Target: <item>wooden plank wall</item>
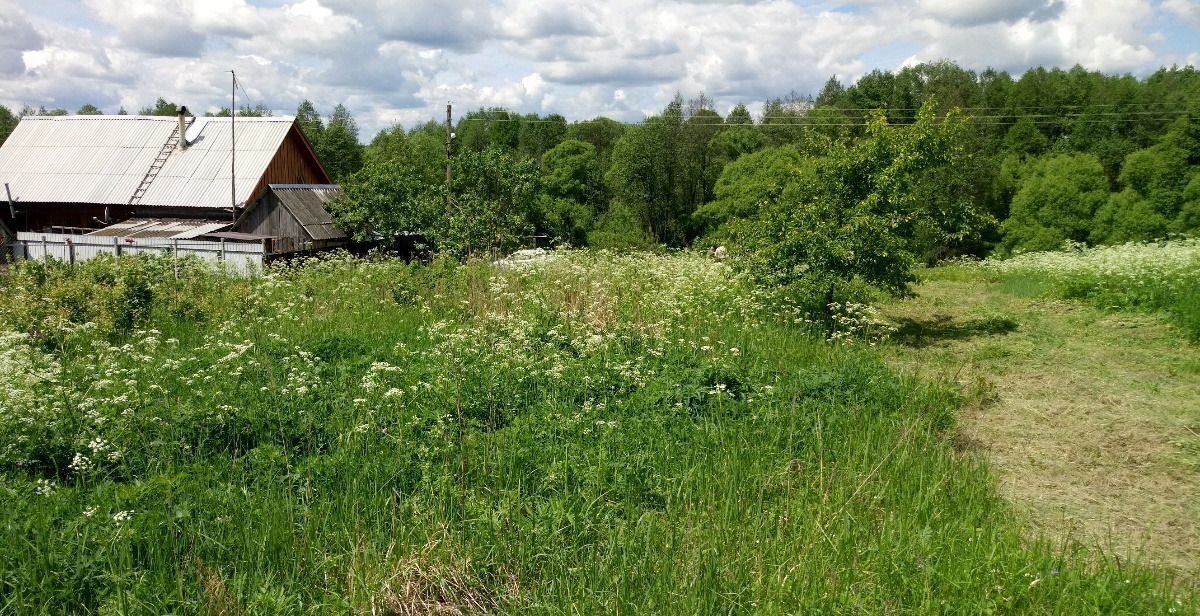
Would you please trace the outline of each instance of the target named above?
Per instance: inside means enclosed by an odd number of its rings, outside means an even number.
[[[278,200],[274,194],[268,191],[257,204],[236,227],[235,231],[274,237],[273,252],[292,252],[299,249],[310,239],[302,226]]]
[[[331,180],[300,133],[297,126],[293,124],[276,155],[269,164],[264,175],[253,191],[247,205],[253,205],[265,192],[268,184],[330,184]]]

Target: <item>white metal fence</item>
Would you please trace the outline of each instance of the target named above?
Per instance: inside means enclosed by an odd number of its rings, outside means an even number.
[[[195,256],[214,263],[225,263],[232,269],[248,273],[260,268],[268,252],[263,243],[226,240],[182,240],[163,238],[129,238],[26,232],[19,232],[15,240],[9,240],[8,251],[0,250],[0,264],[8,261],[53,259],[72,264],[88,261],[102,255],[130,255],[145,254],[168,255],[180,258]]]

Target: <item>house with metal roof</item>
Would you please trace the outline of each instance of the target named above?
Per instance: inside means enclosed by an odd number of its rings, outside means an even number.
[[[0,148],[0,180],[6,192],[0,194],[0,221],[15,231],[29,231],[185,239],[226,232],[273,240],[276,246],[304,250],[345,243],[346,236],[335,228],[323,203],[338,192],[293,117],[208,118],[187,116],[185,107],[177,118],[152,116],[71,116],[23,118]],[[286,200],[272,193],[272,185],[285,185]]]

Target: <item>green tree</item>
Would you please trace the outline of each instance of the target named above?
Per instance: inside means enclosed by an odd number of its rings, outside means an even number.
[[[546,153],[543,159],[542,183],[544,194],[539,198],[537,220],[539,230],[576,245],[584,245],[587,241],[586,235],[593,227],[597,211],[605,197],[602,177],[594,145],[576,140],[565,140]]]
[[[384,159],[370,163],[349,177],[344,184],[345,197],[332,201],[328,205],[338,225],[358,241],[389,241],[404,233],[431,234],[435,222],[444,209],[444,193],[439,186],[424,182],[420,175],[401,161]]]
[[[274,112],[263,103],[259,103],[253,106],[244,105],[238,109],[238,117],[272,117]],[[229,107],[221,107],[217,113],[205,113],[206,117],[230,117],[231,113]]]
[[[405,162],[411,159],[413,155],[408,135],[401,125],[397,124],[381,130],[364,150],[364,164],[369,165],[376,162],[390,161]]]
[[[312,102],[306,99],[298,106],[295,116],[303,134],[315,150],[318,146],[321,137],[325,129],[324,122]]]
[[[331,115],[317,147],[316,152],[320,160],[335,182],[343,182],[363,166],[363,148],[358,139],[358,128],[356,122],[344,105],[338,104]]]
[[[0,145],[2,145],[12,131],[16,126],[19,120],[7,107],[0,106]]]
[[[1152,203],[1131,188],[1109,196],[1107,201],[1097,212],[1089,238],[1094,243],[1119,243],[1150,240],[1163,237],[1167,234],[1171,222],[1157,210]]]
[[[731,162],[742,156],[759,150],[767,146],[767,137],[754,126],[737,125],[732,128],[718,132],[713,136],[708,145],[711,158],[716,168],[722,169]]]
[[[1119,181],[1125,190],[1114,195],[1098,213],[1091,240],[1100,243],[1117,243],[1138,240],[1149,240],[1163,237],[1170,231],[1184,232],[1188,230],[1190,214],[1184,215],[1184,206],[1191,201],[1186,193],[1191,182],[1200,172],[1200,126],[1186,115],[1177,119],[1163,137],[1153,146],[1130,153],[1121,168]]]
[[[1172,224],[1171,232],[1194,235],[1200,230],[1200,173],[1196,173],[1185,188],[1183,196],[1184,202],[1176,219]]]
[[[933,244],[961,240],[976,233],[987,218],[972,205],[969,197],[951,188],[931,200],[932,191],[940,181],[951,175],[971,153],[964,145],[967,122],[955,111],[939,122],[934,101],[923,106],[914,125],[903,127],[890,126],[882,114],[875,114],[864,140],[850,145],[833,144],[811,180],[791,182],[775,202],[766,204],[758,217],[736,224],[733,235],[739,259],[735,262],[763,283],[787,287],[811,306],[829,308],[839,289],[846,290],[863,285],[897,294],[906,292],[914,279],[913,268]]]
[[[627,251],[635,250],[642,251],[657,251],[661,246],[650,232],[646,230],[638,214],[619,199],[613,201],[607,211],[598,221],[594,230],[587,234],[587,243],[591,248]]]
[[[616,143],[624,133],[626,129],[625,125],[608,118],[599,117],[594,119],[574,123],[568,127],[564,138],[582,141],[589,143],[595,147],[598,162],[602,172],[607,172],[611,162],[611,154]]]
[[[539,176],[536,164],[530,160],[518,161],[498,148],[489,148],[483,152],[465,151],[455,156],[456,169],[453,190],[453,203],[447,215],[442,217],[434,224],[434,238],[439,251],[461,258],[467,258],[508,252],[520,246],[524,237],[534,230],[530,222],[532,206],[539,191]]]
[[[1019,189],[1013,199],[1009,218],[1002,226],[1004,236],[1001,246],[1006,252],[1048,250],[1058,249],[1066,240],[1086,242],[1091,234],[1095,214],[1109,197],[1108,181],[1099,159],[1092,154],[1055,154],[1033,161],[1024,174]]]
[[[815,107],[811,99],[803,99],[793,93],[785,98],[777,98],[767,101],[764,106],[758,129],[765,137],[766,144],[774,146],[792,144],[800,144],[811,129],[810,122]],[[827,101],[836,99],[841,85],[835,78],[821,91]],[[832,119],[839,121],[845,120],[840,112],[835,112]],[[829,105],[825,108],[832,110],[833,106]]]
[[[153,106],[143,108],[139,110],[137,115],[148,116],[177,116],[177,108],[176,104],[168,101],[160,96],[155,102]]]
[[[612,162],[604,178],[613,198],[637,219],[640,226],[660,242],[665,238],[683,238],[684,232],[680,225],[672,196],[673,180],[668,135],[671,129],[663,118],[651,118],[639,126],[629,128],[613,147]]]
[[[76,115],[102,115],[103,113],[100,109],[95,106],[91,104],[84,104],[76,113]]]
[[[817,159],[806,159],[794,146],[780,146],[745,155],[724,167],[715,189],[715,199],[697,210],[693,215],[697,230],[702,234],[712,233],[730,220],[752,218],[759,213],[760,208],[777,201],[786,186],[816,175]]]
[[[726,124],[732,126],[753,126],[754,123],[753,118],[746,106],[739,102],[730,112],[725,121]]]
[[[543,185],[547,194],[555,198],[568,199],[594,207],[600,203],[603,197],[603,187],[599,164],[595,148],[592,144],[576,140],[565,140],[546,153],[543,160]]]
[[[554,113],[542,119],[535,114],[528,114],[519,126],[517,150],[524,156],[536,160],[541,160],[544,154],[553,148],[563,140],[567,130],[567,122],[563,116]]]
[[[1049,148],[1049,140],[1029,118],[1022,118],[1009,128],[1003,139],[1003,150],[1007,153],[1015,154],[1025,158],[1039,156]]]

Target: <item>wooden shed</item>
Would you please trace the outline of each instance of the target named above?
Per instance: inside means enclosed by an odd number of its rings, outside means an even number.
[[[290,253],[323,250],[348,245],[349,237],[334,225],[332,218],[325,205],[328,201],[344,194],[339,185],[327,184],[270,184],[257,203],[247,209],[231,229],[235,232],[271,238],[272,253]]]

